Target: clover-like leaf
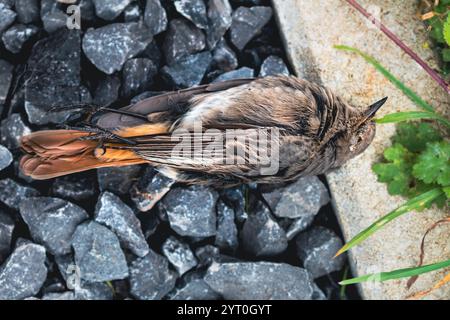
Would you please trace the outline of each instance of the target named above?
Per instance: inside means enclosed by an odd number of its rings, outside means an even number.
[[[386,163],[378,163],[373,165],[372,169],[377,175],[378,181],[387,183],[388,192],[392,195],[409,195],[409,191],[413,178],[411,173],[412,167],[412,154],[404,147],[401,144],[397,143],[388,148],[384,152],[384,158],[390,162]]]
[[[450,46],[450,15],[448,15],[446,21],[444,22],[443,31],[443,36],[444,38],[446,43]]]
[[[443,186],[450,186],[450,143],[446,141],[441,141],[439,142],[435,142],[429,143],[424,151],[419,155],[413,168],[413,175],[417,178],[428,184],[437,183]]]
[[[441,140],[442,138],[438,130],[430,124],[425,122],[417,123],[408,122],[398,123],[397,129],[397,133],[393,139],[394,143],[400,143],[410,151],[413,152],[419,152],[425,150],[427,143]]]

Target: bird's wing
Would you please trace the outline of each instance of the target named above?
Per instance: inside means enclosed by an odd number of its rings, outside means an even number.
[[[169,92],[156,96],[145,99],[134,104],[122,108],[118,110],[126,111],[148,116],[153,113],[168,112],[182,113],[186,111],[186,106],[190,99],[197,95],[222,91],[248,83],[254,80],[253,78],[247,78],[243,79],[235,79],[217,83],[207,84],[181,90]],[[145,124],[147,122],[141,119],[126,115],[109,112],[101,116],[97,121],[97,125],[107,129],[128,127]]]

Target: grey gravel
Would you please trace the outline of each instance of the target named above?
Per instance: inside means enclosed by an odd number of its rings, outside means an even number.
[[[233,50],[227,45],[226,41],[222,38],[218,43],[213,52],[213,57],[214,65],[221,70],[226,71],[230,71],[236,69],[238,65],[237,57]]]
[[[118,279],[125,279],[129,274],[125,257],[120,247],[119,240],[115,234],[107,228],[96,222],[91,221],[82,224],[78,226],[74,234],[72,243],[75,253],[75,264],[79,267],[81,278],[87,281],[94,282],[100,282]]]
[[[45,264],[46,256],[44,247],[33,243],[25,243],[17,247],[13,252],[0,268],[0,300],[12,300],[22,299],[33,296],[39,292],[47,276],[47,269]]]
[[[200,84],[201,81],[212,60],[211,54],[208,52],[202,52],[200,53],[184,57],[175,63],[170,66],[166,66],[162,68],[161,72],[163,76],[170,84],[176,88],[185,88],[193,86]]]
[[[177,11],[186,18],[195,24],[199,28],[204,29],[207,27],[208,21],[206,13],[206,6],[204,0],[174,0],[174,4]]]
[[[105,20],[113,20],[121,14],[122,12],[133,0],[107,0],[109,1],[101,0],[93,0],[95,8],[96,15],[101,18]]]
[[[2,145],[0,145],[0,171],[6,168],[12,163],[13,159],[11,152],[5,147]]]
[[[215,206],[218,196],[217,192],[210,188],[202,186],[191,186],[184,188],[174,188],[166,195],[160,203],[160,209],[166,212],[168,216],[171,228],[181,236],[204,237],[212,236],[216,234],[216,221]]]
[[[260,33],[262,29],[269,21],[272,16],[272,9],[269,7],[259,6],[255,6],[250,8],[244,7],[240,7],[236,9],[233,13],[232,17],[231,34],[231,40],[234,45],[241,51],[251,39],[255,36]]]
[[[269,210],[266,206],[260,206],[260,208],[256,210],[256,213],[249,215],[248,219],[245,222],[242,231],[242,242],[246,251],[256,256],[271,256],[279,254],[286,250],[288,245],[287,240],[286,233],[272,217]]]
[[[130,97],[147,90],[151,87],[153,83],[153,79],[156,75],[158,71],[157,67],[152,60],[145,58],[134,58],[126,61],[123,67],[122,74],[122,97]]]
[[[211,288],[203,279],[204,275],[203,272],[193,272],[185,275],[182,280],[182,284],[176,287],[173,291],[168,294],[168,298],[171,300],[217,300],[221,298],[221,296],[213,290]]]
[[[203,32],[187,21],[182,19],[174,19],[170,21],[168,32],[167,31],[163,45],[163,51],[168,65],[172,65],[180,61],[180,59],[189,55],[203,50],[206,45],[205,36]]]
[[[239,262],[237,263],[214,263],[208,269],[205,278],[206,283],[215,291],[222,295],[225,299],[234,300],[300,300],[311,299],[314,291],[312,280],[307,271],[304,269],[283,263],[261,262]]]
[[[194,255],[190,248],[187,244],[180,241],[171,235],[163,244],[162,251],[169,261],[175,268],[178,272],[179,275],[182,275],[197,265],[197,260]]]
[[[250,78],[254,77],[254,70],[250,68],[246,67],[242,67],[238,69],[224,73],[215,79],[213,82],[221,82],[223,81],[237,79]]]
[[[6,100],[10,87],[13,75],[13,71],[14,67],[9,62],[0,59],[0,112],[2,108],[2,106]]]
[[[21,201],[20,206],[20,213],[25,222],[28,226],[32,237],[35,241],[45,246],[48,251],[54,255],[63,255],[71,252],[71,240],[77,226],[82,222],[88,218],[87,212],[80,207],[62,199],[47,197],[30,197]]]
[[[208,17],[208,27],[206,32],[207,36],[207,42],[210,49],[214,48],[219,40],[223,37],[226,31],[230,28],[232,21],[232,9],[230,4],[228,0],[210,0],[208,3],[208,9],[207,13]]]
[[[332,231],[323,227],[319,226],[298,235],[296,239],[297,254],[302,261],[304,266],[311,274],[314,279],[342,269],[345,261],[345,256],[341,255],[335,258],[333,257],[336,253],[343,245],[342,240]]]
[[[144,21],[152,35],[156,35],[166,30],[168,23],[167,15],[165,10],[162,6],[159,0],[147,0],[144,15]]]
[[[6,49],[13,53],[18,53],[22,50],[23,46],[27,44],[39,31],[39,28],[33,25],[15,24],[3,33],[2,40],[4,44]]]
[[[132,2],[124,9],[123,13],[125,22],[137,22],[141,19],[142,13],[138,3],[134,2]]]
[[[39,21],[40,15],[40,9],[39,0],[15,0],[15,10],[17,14],[17,19],[20,23],[27,24]]]
[[[223,201],[219,200],[217,207],[217,232],[215,240],[215,245],[216,245],[223,250],[235,251],[239,245],[238,240],[238,231],[235,222],[235,216],[233,208],[225,204]]]
[[[4,4],[0,2],[0,35],[13,23],[17,15],[16,13]]]
[[[52,194],[57,197],[78,202],[86,200],[93,197],[97,193],[95,179],[90,175],[88,176],[84,174],[73,174],[65,176],[59,177],[54,180],[52,187]]]
[[[261,77],[263,77],[275,75],[288,75],[290,74],[288,69],[282,58],[275,56],[272,55],[267,58],[266,59],[261,66],[261,69],[259,75]]]
[[[161,174],[152,168],[148,166],[144,174],[134,186],[131,190],[131,197],[136,206],[140,211],[145,212],[151,210],[158,201],[168,192],[175,181]]]
[[[15,226],[14,222],[10,216],[1,210],[0,211],[0,264],[5,260],[10,252],[11,246],[12,236]]]
[[[20,138],[24,135],[31,133],[30,128],[23,122],[22,118],[19,113],[15,113],[1,121],[0,130],[0,142],[8,148],[11,149],[18,148],[20,143]]]
[[[279,217],[296,218],[303,218],[307,219],[316,215],[322,206],[328,203],[330,199],[328,191],[322,182],[315,176],[301,178],[295,182],[283,188],[276,189],[272,192],[264,193],[263,196],[268,202],[274,212],[275,215]]]
[[[117,236],[124,247],[130,249],[135,254],[140,257],[144,256],[149,252],[149,248],[141,229],[141,225],[131,208],[126,205],[120,198],[109,192],[103,192],[99,197],[95,210],[95,221],[104,225],[111,229]]]
[[[164,257],[151,250],[145,257],[134,260],[130,265],[130,276],[129,280],[130,284],[130,291],[133,296],[139,299],[148,300],[157,300],[161,299],[175,287],[176,276],[175,272],[171,271],[168,266],[168,260]]]
[[[118,75],[107,75],[101,79],[95,90],[93,102],[94,104],[103,106],[107,107],[118,100],[119,96],[119,90],[121,86],[121,81]]]
[[[3,190],[0,193],[0,201],[6,204],[10,208],[18,210],[20,204],[24,199],[29,197],[38,196],[39,192],[35,189],[18,183],[10,178],[0,180],[0,190]]]
[[[100,191],[109,191],[119,196],[127,194],[130,190],[132,185],[138,178],[139,173],[141,168],[138,166],[125,166],[121,167],[101,168],[97,170],[97,174]]]
[[[147,29],[141,24],[132,22],[130,23],[118,23],[110,24],[100,28],[87,30],[83,38],[82,46],[84,52],[90,61],[100,70],[107,74],[111,74],[122,69],[122,67],[125,61],[141,53],[152,40],[152,36]]]

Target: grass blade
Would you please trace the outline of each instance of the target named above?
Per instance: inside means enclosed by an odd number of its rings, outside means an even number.
[[[382,124],[385,123],[394,123],[412,120],[425,119],[434,119],[443,123],[448,127],[450,127],[450,122],[446,119],[438,114],[429,112],[417,111],[408,111],[406,112],[402,112],[392,113],[385,116],[381,118],[375,119],[376,123]]]
[[[389,280],[397,279],[401,278],[414,276],[429,272],[448,267],[450,267],[450,259],[444,261],[419,267],[415,267],[395,270],[390,272],[383,272],[374,274],[370,274],[342,281],[338,284],[347,285],[364,282],[370,281],[381,282]]]
[[[406,95],[410,99],[417,105],[423,109],[430,112],[434,112],[433,107],[420,98],[415,92],[405,85],[385,68],[374,58],[355,48],[343,45],[336,45],[333,47],[339,50],[348,51],[356,53],[366,60],[367,62],[371,64],[390,81]]]
[[[441,195],[443,192],[440,188],[436,188],[429,191],[419,195],[409,200],[405,203],[399,207],[376,221],[371,225],[367,228],[355,236],[338,251],[335,256],[337,256],[345,252],[363,241],[380,229],[385,225],[393,220],[398,217],[410,211],[424,207],[426,205]]]

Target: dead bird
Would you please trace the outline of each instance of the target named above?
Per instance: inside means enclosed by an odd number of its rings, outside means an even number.
[[[95,168],[139,164],[146,163],[156,167],[160,172],[177,181],[189,184],[207,184],[217,186],[227,186],[250,182],[263,183],[282,183],[302,176],[321,174],[338,167],[348,160],[363,152],[371,143],[375,134],[374,114],[386,102],[386,97],[363,109],[355,108],[326,88],[314,83],[291,76],[274,76],[266,78],[232,80],[219,83],[214,83],[162,94],[119,109],[100,108],[96,110],[97,120],[80,127],[57,130],[38,131],[21,138],[21,147],[25,154],[19,163],[24,174],[36,179],[47,179]]]

